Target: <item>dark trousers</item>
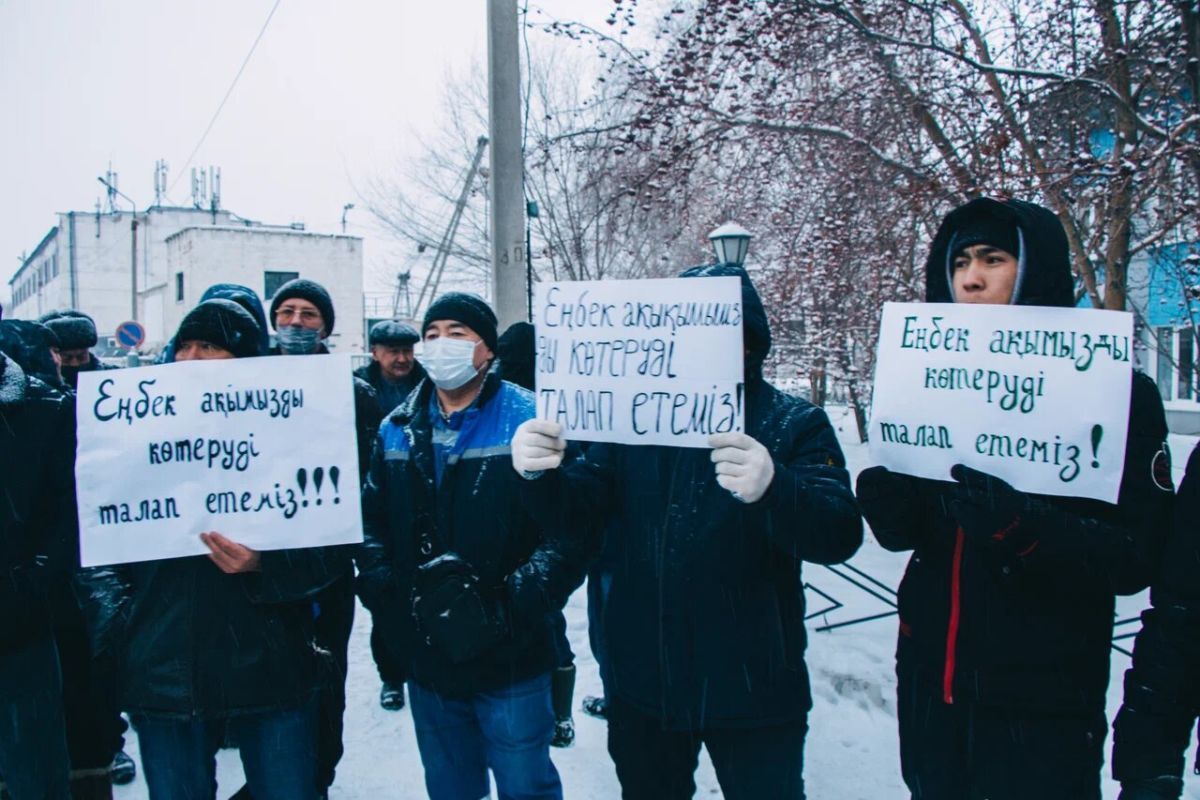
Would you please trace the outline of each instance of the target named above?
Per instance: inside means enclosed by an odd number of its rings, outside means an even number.
[[[806,720],[766,727],[680,731],[664,730],[658,719],[634,708],[616,696],[608,695],[608,750],[614,761],[624,800],[686,800],[695,794],[694,775],[701,745],[706,747],[712,760],[723,795],[728,800],[759,800],[764,797],[785,800],[804,800],[803,751],[807,728]]]
[[[344,753],[343,740],[343,718],[345,707],[345,689],[348,660],[348,645],[355,612],[355,601],[353,581],[345,576],[322,590],[316,597],[315,641],[318,647],[329,653],[330,657],[323,659],[318,694],[316,781],[318,789],[326,789],[333,783],[336,767]]]
[[[598,665],[602,685],[607,686],[608,678],[608,664],[606,643],[604,637],[604,607],[611,584],[611,574],[605,572],[599,567],[593,567],[588,573],[586,589],[589,643],[594,657]]]
[[[108,767],[124,743],[123,734],[127,727],[119,712],[115,668],[109,659],[93,660],[83,617],[69,589],[64,596],[56,597],[54,631],[62,672],[63,702],[70,758],[73,770],[93,770]]]
[[[898,711],[902,772],[913,800],[1100,800],[1100,781],[1107,721],[1102,711],[1089,714],[1028,714],[958,702],[948,705],[933,687],[901,672],[898,691]]]
[[[387,641],[385,629],[375,623],[373,618],[370,639],[370,647],[381,681],[394,686],[399,686],[406,682],[407,676],[406,666],[403,657],[399,654],[395,653],[393,645]]]
[[[12,800],[71,800],[68,775],[70,769],[62,704],[59,662],[53,638],[47,636],[14,652],[0,654],[0,772]],[[14,608],[5,613],[21,613]]]
[[[215,755],[227,731],[237,742],[248,788],[255,800],[302,800],[315,797],[314,778],[314,706],[310,701],[299,708],[234,716],[228,719],[183,718],[136,715],[132,719],[138,738],[144,776],[151,800],[213,800],[217,791]]]

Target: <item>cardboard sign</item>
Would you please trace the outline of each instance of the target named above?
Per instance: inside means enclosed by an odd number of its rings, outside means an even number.
[[[1116,501],[1123,472],[1132,377],[1133,320],[1128,312],[996,305],[888,303],[883,310],[869,436],[872,460],[899,472],[947,481],[952,464],[960,463],[999,477],[1023,492]]]
[[[741,285],[736,276],[702,278],[538,283],[535,288],[534,315],[536,330],[536,393],[538,417],[563,424],[566,438],[585,441],[704,447],[710,434],[744,430],[743,392],[744,388]]]
[[[143,561],[209,553],[197,534],[213,530],[258,551],[361,542],[362,537],[355,416],[349,356],[316,355],[185,362],[140,368],[80,373],[78,395],[78,447],[76,470],[82,566]]]

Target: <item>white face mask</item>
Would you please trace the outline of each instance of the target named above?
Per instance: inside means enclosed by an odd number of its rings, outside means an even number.
[[[449,391],[457,389],[470,382],[480,372],[473,364],[476,341],[440,337],[435,339],[422,342],[418,358],[432,381],[438,388]]]

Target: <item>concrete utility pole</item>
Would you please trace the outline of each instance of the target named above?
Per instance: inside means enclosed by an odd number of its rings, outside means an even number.
[[[520,80],[519,23],[517,0],[488,0],[488,52],[490,164],[492,275],[493,301],[502,332],[511,323],[527,319],[526,307],[523,167]]]

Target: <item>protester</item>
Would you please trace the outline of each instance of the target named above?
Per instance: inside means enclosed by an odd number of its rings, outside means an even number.
[[[605,521],[602,572],[612,577],[602,604],[609,748],[625,798],[691,798],[699,748],[707,747],[725,798],[804,798],[803,753],[811,697],[806,667],[802,562],[838,563],[852,556],[862,541],[861,522],[834,430],[822,409],[774,389],[761,374],[772,338],[761,301],[744,269],[733,265],[712,265],[685,270],[683,277],[734,276],[741,278],[745,357],[745,433],[718,433],[708,440],[712,449],[592,444],[583,458],[560,469],[565,448],[560,425],[539,419],[522,424],[513,441],[513,467],[527,480],[523,486],[530,508],[572,509],[579,520]]]
[[[90,349],[96,346],[98,338],[94,320],[85,313],[71,309],[48,312],[37,320],[53,332],[57,340],[55,352],[60,364],[63,381],[74,390],[78,386],[78,373],[115,368],[100,361]]]
[[[576,739],[572,709],[576,674],[575,657],[566,634],[566,622],[564,613],[560,611],[552,615],[552,623],[555,628],[555,642],[558,655],[558,666],[551,675],[551,697],[555,720],[555,732],[550,746],[561,748],[571,747]],[[535,388],[535,328],[530,322],[519,321],[511,325],[497,340],[496,353],[496,369],[503,380],[513,383],[532,392]],[[589,605],[589,623],[591,618],[591,609]]]
[[[13,800],[71,800],[70,765],[62,700],[62,685],[49,596],[56,581],[60,580],[75,529],[73,493],[74,426],[68,397],[22,368],[10,354],[19,350],[15,343],[26,339],[15,331],[36,324],[2,320],[0,324],[0,498],[0,597],[0,708],[0,779]],[[101,792],[107,784],[107,775],[91,782]],[[43,327],[45,342],[53,335]]]
[[[214,756],[227,732],[238,746],[249,790],[260,800],[315,798],[315,778],[317,658],[312,645],[314,634],[311,598],[331,580],[325,549],[256,552],[220,532],[199,535],[210,554],[84,570],[80,578],[97,653],[113,653],[123,666],[123,707],[131,712],[150,798],[214,798],[216,789]],[[260,334],[253,317],[234,301],[213,298],[198,305],[184,319],[175,337],[177,362],[239,358],[258,355]]]
[[[1099,798],[1115,594],[1140,592],[1149,581],[1169,519],[1171,493],[1163,406],[1152,380],[1134,372],[1124,475],[1117,504],[1020,492],[995,477],[958,464],[942,481],[915,478],[875,466],[861,472],[856,489],[864,514],[880,544],[891,551],[914,551],[899,591],[898,704],[902,774],[913,798],[932,800],[978,796],[997,800],[1049,798]],[[1074,297],[1066,234],[1054,213],[1032,203],[981,198],[953,210],[940,225],[926,264],[927,301],[1073,307]]]
[[[365,540],[360,565],[359,594],[409,661],[409,699],[428,792],[433,800],[488,796],[490,767],[501,798],[562,798],[562,787],[548,751],[555,725],[550,697],[551,673],[558,663],[551,620],[583,578],[586,541],[564,524],[538,525],[521,502],[518,479],[506,465],[513,431],[534,414],[533,395],[488,371],[497,345],[496,317],[483,299],[457,291],[438,298],[424,316],[421,360],[429,376],[382,425],[364,495]]]
[[[205,290],[200,299],[201,303],[210,299],[226,299],[238,303],[254,318],[259,328],[259,351],[256,355],[266,355],[270,347],[270,337],[265,313],[258,295],[250,288],[240,284],[224,283],[217,283]],[[158,363],[170,363],[174,361],[175,343],[173,338],[164,348],[158,359]]]
[[[411,391],[425,376],[424,368],[415,360],[414,347],[421,337],[418,331],[409,324],[393,320],[383,320],[372,326],[369,335],[369,345],[372,358],[371,363],[355,371],[355,375],[369,384],[375,389],[382,414],[386,415],[403,403]]]
[[[1135,641],[1132,668],[1126,672],[1124,703],[1114,723],[1113,777],[1123,785],[1120,800],[1156,800],[1180,798],[1183,787],[1184,757],[1200,711],[1200,696],[1197,692],[1197,678],[1200,674],[1200,445],[1194,448],[1176,499],[1173,525],[1158,572],[1151,587],[1151,608],[1143,613],[1143,626]]]
[[[349,640],[354,618],[354,587],[351,549],[342,546],[329,552],[338,554],[335,579],[317,597],[316,642],[318,647],[332,656],[320,692],[316,780],[319,793],[324,794],[334,782],[336,767],[344,753],[343,723]],[[317,282],[295,278],[281,286],[272,298],[270,317],[277,334],[277,345],[269,351],[273,355],[315,355],[330,353],[324,342],[334,329],[335,315],[332,300],[326,289]],[[363,380],[351,376],[354,387],[355,417],[360,477],[365,480],[372,445],[382,417],[374,390]]]

